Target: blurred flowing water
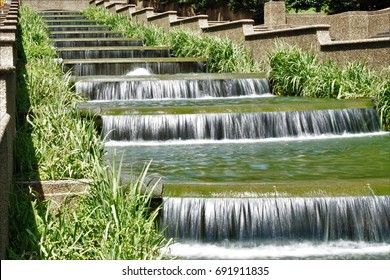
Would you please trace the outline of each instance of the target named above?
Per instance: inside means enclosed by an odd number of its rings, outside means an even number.
[[[268,82],[264,75],[252,74],[207,74],[207,62],[202,58],[174,58],[166,49],[154,50],[145,48],[141,40],[123,38],[121,34],[87,20],[77,13],[48,11],[42,14],[50,27],[53,43],[63,60],[63,71],[72,71],[76,91],[90,100],[84,107],[101,116],[102,132],[107,151],[106,160],[122,162],[122,174],[139,173],[148,161],[153,160],[149,172],[162,177],[163,183],[176,184],[185,193],[189,184],[235,186],[237,193],[231,197],[228,192],[209,191],[209,197],[194,197],[188,190],[187,197],[164,197],[158,224],[168,238],[174,237],[175,242],[170,249],[171,256],[187,259],[390,259],[390,195],[376,195],[370,185],[371,180],[389,180],[390,168],[390,135],[381,131],[374,106],[347,106],[341,99],[336,107],[333,100],[311,100],[300,98],[269,97],[271,92]],[[341,187],[347,194],[333,197],[323,190],[295,197],[277,191],[280,185],[299,182],[308,187],[314,182],[355,182],[353,188],[364,189],[367,196],[348,196],[349,187]],[[274,185],[274,190],[261,196],[252,194],[248,187],[254,183],[258,189],[265,183]]]

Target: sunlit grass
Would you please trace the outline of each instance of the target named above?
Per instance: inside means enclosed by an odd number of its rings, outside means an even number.
[[[136,259],[140,260],[164,258],[170,244],[156,228],[156,219],[159,208],[154,209],[150,208],[151,194],[141,192],[145,182],[148,165],[139,177],[128,183],[121,183],[120,176],[115,166],[101,168],[98,164],[94,173],[95,177],[88,193],[76,198],[76,205],[62,204],[59,208],[51,201],[39,202],[34,197],[34,193],[13,195],[11,201],[14,206],[11,210],[11,230],[12,236],[9,257],[13,259],[98,260]]]
[[[227,38],[221,38],[184,29],[180,27],[167,30],[155,25],[149,25],[134,21],[123,15],[114,15],[102,8],[91,7],[84,10],[83,13],[90,19],[95,20],[101,24],[110,25],[114,30],[123,32],[126,37],[133,38],[138,38],[142,40],[146,46],[168,46],[171,50],[173,56],[180,57],[201,57],[207,59],[209,72],[217,73],[238,72],[262,72],[261,67],[253,59],[249,51],[241,44],[237,44]]]
[[[390,68],[385,69],[381,72],[376,71],[364,64],[359,62],[351,62],[342,67],[329,60],[324,62],[320,61],[314,53],[301,50],[300,48],[292,46],[279,46],[276,50],[269,53],[269,57],[270,71],[269,76],[274,94],[281,95],[304,96],[308,97],[349,99],[354,98],[372,98],[376,103],[377,110],[381,120],[383,129],[390,129],[390,95],[389,88]]]
[[[73,90],[69,81],[69,74],[62,73],[61,66],[52,59],[56,56],[53,49],[44,23],[35,12],[29,8],[22,6],[19,11],[19,27],[20,31],[18,69],[18,107],[19,117],[15,149],[15,162],[16,180],[33,180],[90,179],[89,192],[59,206],[50,201],[41,202],[38,194],[17,189],[11,190],[10,203],[10,244],[8,254],[9,259],[151,259],[162,258],[169,243],[157,229],[156,220],[158,209],[150,209],[151,193],[145,194],[141,191],[148,168],[138,177],[133,175],[134,180],[127,183],[120,182],[120,166],[106,166],[103,160],[104,151],[102,142],[94,127],[94,120],[81,117],[76,108],[81,99]]]
[[[102,160],[103,148],[101,141],[95,130],[93,121],[84,119],[79,115],[76,105],[82,100],[80,96],[74,92],[69,81],[69,73],[63,74],[60,64],[54,61],[56,54],[52,48],[46,25],[40,17],[30,9],[23,6],[20,10],[19,28],[20,32],[18,67],[18,90],[17,101],[20,118],[15,142],[16,168],[16,174],[21,179],[57,180],[67,178],[79,179],[84,178],[91,178],[91,173],[96,163],[90,159],[96,157]]]

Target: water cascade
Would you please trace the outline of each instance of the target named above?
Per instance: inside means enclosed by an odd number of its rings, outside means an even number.
[[[380,131],[380,125],[372,101],[321,100],[289,97],[271,97],[268,82],[263,74],[207,73],[207,61],[202,58],[176,58],[164,47],[145,47],[139,38],[123,38],[121,33],[111,31],[73,12],[49,11],[41,13],[50,28],[53,43],[63,61],[63,71],[70,71],[77,91],[90,100],[78,107],[88,114],[98,114],[107,153],[107,161],[123,161],[121,174],[141,171],[145,164],[153,159],[150,172],[163,178],[164,188],[163,206],[159,219],[159,225],[168,238],[176,238],[170,252],[175,257],[193,259],[211,258],[218,259],[390,259],[390,191],[389,186],[390,162],[390,135]]]
[[[196,73],[206,71],[207,67],[204,60],[195,58],[169,58],[134,58],[100,59],[76,59],[64,60],[63,65],[63,71],[71,71],[74,76],[106,75],[124,75],[128,72],[140,68],[149,68],[153,73],[160,74]]]
[[[86,80],[82,80],[76,83],[76,92],[86,94],[90,100],[124,100],[161,99],[168,98],[172,99],[189,98],[226,97],[251,96],[269,94],[270,90],[266,79],[258,77],[254,78],[248,77],[244,77],[235,79],[223,78],[223,75],[214,75],[217,79],[201,79],[194,75],[183,77],[165,75],[161,80],[155,76],[151,77],[134,79],[121,79],[117,81],[94,80],[90,81]],[[189,80],[190,77],[195,80]]]
[[[77,24],[78,21],[84,21],[93,22],[95,25],[96,23],[97,22],[86,20],[86,18],[85,17],[79,14],[69,15],[70,14],[64,15],[58,14],[54,15],[46,15],[45,17],[45,21],[47,25],[53,25],[59,22],[60,22],[64,21],[72,24]]]
[[[142,41],[135,39],[113,38],[85,38],[81,39],[79,38],[68,38],[66,39],[62,38],[60,39],[52,39],[54,46],[58,48],[67,47],[71,47],[75,48],[82,47],[94,47],[115,46],[142,46]]]
[[[58,20],[46,20],[45,22],[48,26],[49,27],[54,25],[56,26],[60,25],[64,25],[69,26],[70,24],[75,25],[89,25],[93,26],[97,25],[96,21],[87,20],[83,19],[85,20],[79,19],[81,20],[65,19],[62,19]]]
[[[153,57],[169,57],[169,50],[166,48],[144,47],[121,47],[115,46],[117,47],[94,47],[96,48],[88,47],[66,48],[58,48],[57,51],[60,56],[64,59],[83,59],[106,58],[119,58],[126,57],[130,58]]]
[[[100,38],[102,37],[107,38],[111,38],[120,37],[123,35],[119,32],[111,31],[105,31],[87,30],[85,31],[60,31],[52,32],[50,33],[50,37],[54,39],[59,39],[64,38],[62,39],[79,38]]]
[[[188,114],[166,115],[144,115],[122,116],[103,116],[103,134],[108,136],[107,140],[143,141],[188,140],[195,139],[199,140],[210,139],[214,140],[227,139],[251,139],[297,137],[328,134],[359,133],[365,133],[378,131],[380,126],[375,110],[369,109],[355,109],[308,111],[252,113],[222,114]]]
[[[324,242],[338,240],[377,242],[390,242],[390,196],[377,197],[372,196],[370,197],[323,197],[305,198],[301,197],[285,198],[165,198],[161,218],[161,227],[166,229],[166,235],[181,240],[192,240],[199,242],[219,243],[229,241],[257,244],[270,242],[303,241],[301,240]]]
[[[103,26],[95,25],[94,26],[88,25],[74,25],[70,26],[66,25],[52,25],[48,27],[48,30],[51,32],[58,32],[75,31],[109,31],[110,29],[111,28],[107,26]]]

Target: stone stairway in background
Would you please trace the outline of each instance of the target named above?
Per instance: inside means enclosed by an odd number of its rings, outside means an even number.
[[[207,60],[200,58],[174,58],[167,47],[145,47],[139,38],[124,38],[121,34],[83,18],[79,13],[54,11],[40,13],[48,24],[53,43],[61,59],[64,71],[71,73],[76,92],[86,97],[87,101],[78,107],[83,113],[97,116],[106,152],[106,162],[115,161],[122,169],[122,179],[131,181],[133,174],[138,176],[146,164],[153,160],[147,175],[151,185],[159,178],[163,180],[152,193],[163,206],[159,218],[168,238],[176,238],[171,254],[180,258],[202,258],[209,247],[213,248],[206,258],[222,258],[218,251],[227,250],[230,257],[240,250],[256,250],[265,246],[281,251],[280,258],[303,258],[300,252],[285,257],[285,245],[294,250],[303,242],[314,249],[314,257],[327,258],[317,249],[318,244],[333,251],[346,246],[338,240],[347,240],[353,249],[363,241],[371,241],[381,249],[367,254],[382,256],[388,247],[387,233],[390,226],[388,215],[389,198],[386,194],[386,164],[390,164],[386,156],[390,154],[388,134],[381,133],[378,118],[370,100],[320,100],[308,98],[271,96],[268,81],[263,73],[207,73]],[[347,253],[336,253],[336,257],[349,258],[351,254],[349,249]],[[179,250],[185,248],[200,248],[196,254],[190,249]],[[373,213],[380,213],[368,224],[367,219],[371,220]],[[252,258],[261,258],[261,253]]]
[[[184,116],[193,116],[198,113],[227,113],[240,110],[245,106],[252,103],[252,99],[242,99],[237,97],[269,95],[270,91],[267,80],[263,73],[233,74],[234,73],[214,74],[207,73],[207,61],[202,58],[181,58],[173,57],[166,46],[144,46],[142,40],[135,38],[124,38],[121,33],[111,31],[109,27],[100,25],[93,21],[87,19],[77,12],[53,11],[48,11],[40,13],[47,24],[53,44],[60,58],[64,72],[70,71],[77,92],[85,96],[89,101],[78,107],[87,114],[99,114],[103,122],[103,129],[107,119],[138,118],[144,115],[157,116],[164,114],[171,115],[184,114]],[[110,135],[116,133],[104,130],[103,138],[112,139]],[[229,97],[231,104],[223,104],[221,100]],[[204,103],[211,98],[216,98],[220,100]],[[114,127],[109,130],[118,131],[120,127]]]
[[[365,100],[343,101],[338,100],[330,101],[296,98],[283,98],[270,95],[268,82],[263,73],[207,73],[207,61],[201,58],[178,58],[171,55],[167,47],[145,47],[139,38],[124,38],[121,33],[111,31],[109,27],[100,25],[86,19],[77,12],[49,11],[40,13],[48,24],[54,46],[62,60],[63,69],[70,72],[77,92],[85,96],[89,101],[79,105],[80,110],[88,114],[99,114],[102,133],[108,150],[112,151],[115,146],[127,147],[124,152],[136,150],[147,152],[138,158],[133,154],[123,166],[129,170],[134,165],[143,166],[149,159],[158,158],[160,162],[171,156],[178,158],[188,153],[188,157],[176,162],[172,170],[186,166],[186,159],[210,155],[206,165],[209,169],[199,172],[195,163],[192,172],[184,170],[171,175],[170,164],[157,164],[155,172],[167,182],[173,181],[177,185],[194,181],[201,187],[205,184],[213,183],[226,184],[229,179],[243,190],[241,180],[250,181],[260,187],[265,181],[267,176],[255,168],[269,169],[268,165],[258,165],[250,163],[248,167],[236,168],[246,161],[237,162],[235,167],[230,165],[249,151],[246,151],[224,160],[230,163],[225,166],[226,170],[214,172],[209,163],[214,161],[213,156],[220,157],[224,154],[210,156],[212,152],[192,154],[193,147],[214,142],[222,147],[227,143],[228,150],[238,148],[233,143],[244,141],[257,143],[265,140],[269,142],[302,137],[320,139],[325,135],[339,137],[344,134],[374,133],[379,130],[379,123],[371,102]],[[134,147],[161,146],[156,154],[146,153],[153,148],[139,149]],[[173,152],[169,145],[180,145],[182,150]],[[246,172],[253,173],[256,179],[246,176]],[[255,162],[262,159],[254,157]],[[226,154],[238,152],[227,151]],[[223,164],[217,160],[216,165]],[[247,149],[244,144],[243,151]]]

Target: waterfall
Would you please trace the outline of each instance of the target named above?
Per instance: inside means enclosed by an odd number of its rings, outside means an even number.
[[[94,30],[99,31],[109,31],[110,28],[108,27],[96,25],[89,25],[85,26],[71,26],[73,27],[65,26],[50,26],[49,29],[50,32],[58,32],[73,31],[77,32],[78,31],[90,31]]]
[[[103,75],[124,75],[128,72],[138,68],[150,68],[154,74],[167,74],[190,73],[201,73],[206,72],[207,66],[203,61],[193,61],[161,62],[157,59],[154,61],[139,60],[129,61],[129,59],[123,59],[123,61],[116,61],[108,59],[92,62],[88,62],[88,60],[80,61],[67,61],[63,66],[64,71],[72,69],[73,75],[78,76]]]
[[[201,242],[215,242],[230,241],[255,242],[301,240],[317,241],[348,240],[357,241],[390,242],[390,196],[373,196],[371,197],[323,197],[305,198],[301,197],[287,198],[200,198],[164,198],[163,208],[160,218],[160,227],[168,238],[173,237],[183,240],[191,240]]]
[[[102,116],[103,122],[103,134],[107,136],[107,140],[148,141],[203,139],[219,140],[224,139],[252,139],[294,137],[328,134],[359,133],[365,133],[379,131],[380,127],[378,119],[374,109],[369,108],[361,109],[324,110],[312,111],[272,112],[238,113],[214,114],[189,114],[167,115]]]
[[[110,50],[105,49],[101,50],[97,49],[79,50],[78,49],[72,50],[57,50],[59,56],[65,59],[84,59],[105,58],[120,58],[124,57],[129,58],[154,57],[169,57],[169,50],[149,50],[141,48],[137,49],[121,49],[120,50],[118,46],[117,49],[108,49]]]
[[[76,92],[85,94],[89,96],[90,100],[110,100],[157,99],[170,98],[174,99],[179,98],[193,98],[216,97],[226,97],[267,94],[271,92],[270,91],[267,79],[250,79],[218,80],[163,80],[133,80],[117,82],[96,82],[80,81],[76,83]]]
[[[86,20],[79,20],[75,21],[73,20],[68,20],[65,19],[61,20],[48,20],[44,22],[49,26],[57,25],[55,26],[62,25],[92,25],[97,25],[96,21]]]
[[[120,37],[122,34],[118,32],[106,31],[101,32],[99,31],[82,31],[76,32],[78,31],[75,31],[71,32],[54,32],[50,33],[50,38],[55,39],[59,39],[64,38],[62,39],[71,38],[77,39],[78,38],[111,38]]]
[[[142,40],[132,39],[126,39],[120,38],[122,39],[110,38],[103,39],[101,38],[94,38],[76,39],[72,38],[74,39],[55,39],[53,40],[54,44],[57,48],[70,47],[90,47],[113,46],[142,46],[143,44]]]

